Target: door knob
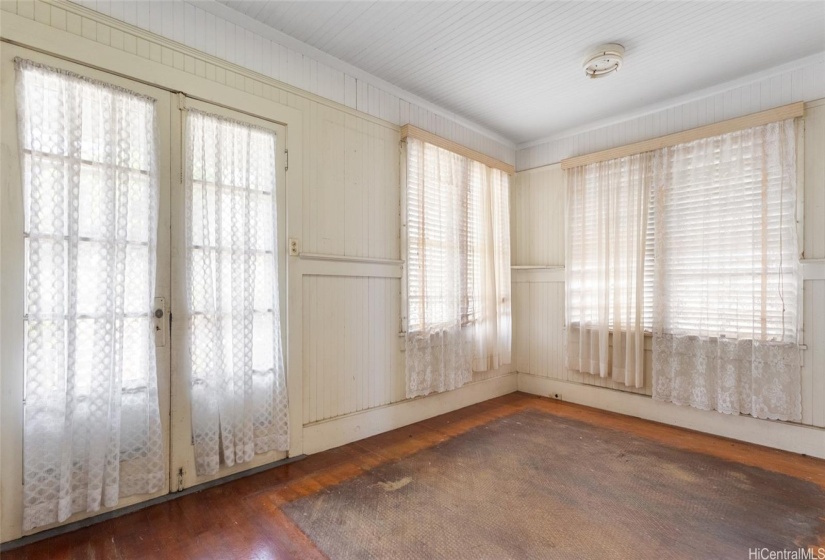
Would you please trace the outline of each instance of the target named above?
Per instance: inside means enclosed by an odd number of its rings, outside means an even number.
[[[159,308],[155,310],[154,315],[155,317],[159,319],[163,317],[164,313],[163,309]]]

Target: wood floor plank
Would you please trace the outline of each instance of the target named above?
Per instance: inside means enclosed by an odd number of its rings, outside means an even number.
[[[676,448],[709,455],[810,481],[825,488],[825,461],[585,407],[520,393],[508,395],[308,457],[304,460],[272,469],[85,528],[2,553],[3,560],[113,559],[122,560],[134,558],[185,559],[283,558],[320,559],[325,557],[310,540],[281,510],[285,504],[357,477],[371,470],[417,453],[500,418],[530,409],[628,433]]]

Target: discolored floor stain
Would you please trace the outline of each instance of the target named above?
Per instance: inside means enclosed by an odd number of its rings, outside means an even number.
[[[396,559],[449,558],[495,559],[516,558],[748,558],[750,549],[782,550],[821,546],[825,543],[825,489],[813,482],[704,454],[676,448],[628,433],[534,410],[525,410],[479,427],[397,461],[381,465],[360,476],[283,505],[283,510],[330,559],[369,558]]]

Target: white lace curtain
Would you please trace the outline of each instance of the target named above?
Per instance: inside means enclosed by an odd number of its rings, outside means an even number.
[[[152,314],[155,276],[158,191],[156,113],[153,99],[106,84],[20,59],[16,60],[21,153],[25,198],[25,229],[27,260],[26,311],[24,466],[24,530],[65,520],[73,513],[115,506],[119,497],[161,490],[165,476],[157,387]]]
[[[511,332],[509,216],[509,178],[505,173],[434,145],[409,137],[407,143],[407,282],[406,395],[411,397],[455,389],[471,380],[473,369],[484,371],[510,362]]]
[[[215,474],[219,469],[221,456],[227,466],[251,461],[255,454],[288,449],[287,396],[280,321],[276,195],[276,135],[273,131],[190,109],[187,114],[185,189],[186,203],[187,281],[189,312],[189,341],[191,361],[192,415],[197,474]]]
[[[796,223],[795,122],[788,120],[666,148],[657,152],[654,177],[655,227],[654,398],[699,408],[785,420],[801,420],[801,383],[799,337],[801,283]]]
[[[647,243],[652,165],[651,154],[640,154],[574,168],[567,172],[567,218],[568,222],[566,274],[567,330],[567,367],[573,370],[611,378],[616,382],[635,387],[644,387],[644,330],[650,327],[650,298],[645,295],[646,281],[651,275],[652,246]]]
[[[801,420],[801,382],[799,337],[801,284],[796,223],[795,124],[789,120],[568,170],[568,239],[567,274],[568,368],[612,377],[616,381],[642,388],[644,381],[644,329],[653,329],[653,396],[657,399],[709,410],[786,420]]]

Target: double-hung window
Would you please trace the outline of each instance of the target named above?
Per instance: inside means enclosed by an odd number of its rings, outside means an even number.
[[[629,385],[644,386],[644,331],[653,335],[653,396],[661,400],[730,413],[745,413],[764,418],[795,419],[801,418],[799,332],[800,284],[796,213],[796,137],[794,120],[789,119],[611,160],[575,167],[567,171],[568,219],[567,276],[568,368],[598,374]]]
[[[658,150],[654,180],[655,221],[654,332],[654,364],[653,395],[658,399],[700,408],[785,420],[801,420],[801,380],[799,340],[801,282],[796,217],[796,136],[794,120],[790,119]]]
[[[510,361],[511,320],[510,315],[509,179],[506,172],[425,141],[410,136],[407,140],[406,183],[406,326],[407,396],[414,396],[457,388],[470,380],[473,370],[492,369]]]

